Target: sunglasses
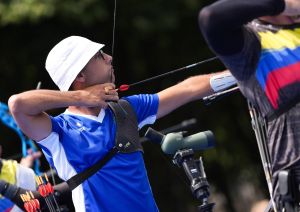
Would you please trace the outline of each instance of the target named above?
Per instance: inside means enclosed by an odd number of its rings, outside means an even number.
[[[95,58],[101,59],[105,60],[104,53],[102,50],[100,50],[95,54]]]

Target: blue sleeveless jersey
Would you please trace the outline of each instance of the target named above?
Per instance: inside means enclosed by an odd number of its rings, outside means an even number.
[[[153,212],[158,211],[151,189],[144,164],[142,152],[136,152],[128,154],[118,153],[95,174],[71,192],[76,211],[81,212],[87,211],[96,212],[121,212],[125,211],[136,212]],[[114,146],[116,129],[113,113],[110,109],[102,110],[98,116],[94,116],[80,115],[67,112],[55,117],[51,117],[53,132],[45,139],[39,142],[44,154],[49,162],[56,170],[61,179],[66,180],[79,173],[91,166],[108,153],[110,149]],[[138,123],[140,128],[146,124],[151,124],[155,121],[158,108],[158,95],[134,95],[126,98],[132,106],[137,115]]]

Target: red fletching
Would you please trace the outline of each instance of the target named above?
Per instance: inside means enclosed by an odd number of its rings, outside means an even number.
[[[33,199],[33,200],[35,203],[37,209],[40,209],[40,204],[38,199]]]
[[[39,192],[42,197],[46,197],[47,196],[47,192],[43,185],[40,185],[38,189]]]
[[[54,192],[53,186],[49,183],[47,183],[46,186],[46,188],[49,194],[51,193],[52,195]]]
[[[28,203],[28,212],[34,212],[34,207],[31,203],[30,201],[26,203]]]
[[[37,210],[38,209],[42,208],[41,207],[40,203],[38,199],[34,199],[33,201],[35,202]]]
[[[47,184],[43,185],[43,188],[46,193],[46,195],[47,197],[50,193],[50,191],[49,191],[47,186],[45,185]]]
[[[29,203],[32,207],[34,209],[31,211],[36,211],[37,210],[37,206],[34,200],[30,200]]]
[[[25,202],[24,205],[25,210],[28,212],[30,211],[30,208],[28,207],[30,207],[28,202]]]
[[[123,84],[125,85],[121,85],[119,88],[119,91],[127,91],[129,89],[129,85]]]

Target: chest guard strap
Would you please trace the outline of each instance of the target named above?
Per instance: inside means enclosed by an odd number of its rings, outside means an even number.
[[[74,190],[78,186],[101,169],[107,162],[119,152],[124,153],[129,153],[139,151],[143,151],[141,144],[139,141],[138,126],[136,115],[131,106],[126,100],[120,100],[117,102],[109,102],[108,104],[114,114],[116,125],[116,129],[115,146],[102,158],[93,165],[80,173],[77,174],[66,181],[68,185],[70,190]]]
[[[127,100],[120,100],[116,103],[117,102],[109,102],[108,104],[111,110],[113,111],[115,119],[116,125],[116,132],[115,145],[118,150],[122,153],[130,153],[138,151],[143,151],[142,145],[139,141],[138,126],[137,118],[135,112]]]

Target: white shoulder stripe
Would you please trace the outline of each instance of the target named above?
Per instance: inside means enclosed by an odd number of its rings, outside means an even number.
[[[152,115],[150,116],[149,116],[142,121],[138,124],[138,128],[140,129],[144,126],[148,124],[153,124],[156,120],[156,115]]]
[[[50,152],[52,156],[53,162],[56,169],[60,178],[64,180],[68,180],[68,179],[76,174],[76,172],[67,159],[64,149],[59,140],[59,136],[56,132],[52,132],[48,137],[40,141],[39,140],[39,144],[47,148]]]
[[[64,148],[63,147],[59,140],[59,136],[56,132],[52,132],[48,137],[38,142],[40,145],[45,147],[50,151],[54,165],[58,173],[57,173],[60,178],[66,181],[67,180],[78,173],[75,170],[71,165],[67,159]],[[81,185],[72,191],[72,197],[74,206],[77,212],[84,212],[85,210],[85,206],[84,195],[82,185]]]

